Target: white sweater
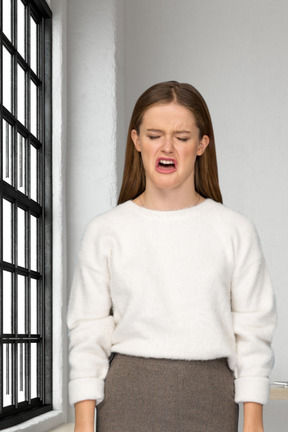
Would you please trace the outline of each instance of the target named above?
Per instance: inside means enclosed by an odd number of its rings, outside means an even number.
[[[196,360],[205,360],[227,357],[229,366],[235,375],[235,402],[252,401],[265,404],[269,396],[269,376],[274,360],[270,343],[276,323],[275,301],[257,233],[251,222],[241,215],[208,198],[196,207],[173,211],[160,211],[145,209],[129,201],[93,219],[89,224],[83,236],[73,283],[68,312],[68,323],[70,338],[70,361],[71,371],[69,389],[71,404],[86,399],[94,399],[99,403],[104,399],[104,381],[109,367],[108,358],[111,352],[143,357]]]

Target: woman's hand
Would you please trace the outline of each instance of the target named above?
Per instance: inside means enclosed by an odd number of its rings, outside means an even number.
[[[246,402],[242,405],[244,405],[244,423],[243,432],[264,432],[263,421],[263,405],[253,402]]]
[[[94,432],[94,418],[96,402],[95,400],[85,400],[79,402],[74,405],[75,409],[75,427],[74,432]]]

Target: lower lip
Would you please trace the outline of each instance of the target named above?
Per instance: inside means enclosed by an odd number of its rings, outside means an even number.
[[[176,171],[176,167],[171,166],[171,167],[164,168],[160,166],[156,166],[155,168],[157,172],[166,174],[173,173]]]

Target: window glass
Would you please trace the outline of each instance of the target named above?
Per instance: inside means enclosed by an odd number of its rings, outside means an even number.
[[[30,197],[35,201],[37,201],[37,194],[38,174],[38,165],[37,150],[32,144],[30,147]]]
[[[2,204],[3,202],[3,260],[11,263],[13,258],[13,252],[12,248],[13,240],[12,233],[13,235],[12,228],[12,204],[9,200],[3,199]]]
[[[32,16],[30,16],[30,65],[34,72],[37,73],[38,71],[37,64],[38,44],[38,26]]]
[[[18,403],[25,401],[25,395],[26,379],[25,368],[25,352],[26,348],[24,343],[20,343],[18,346],[18,363],[17,361],[18,369]]]
[[[17,48],[18,52],[22,55],[23,58],[25,58],[25,7],[22,1],[21,0],[17,0]]]
[[[37,136],[38,117],[37,106],[38,108],[37,97],[37,87],[33,81],[31,79],[30,84],[30,131],[34,134],[32,135]]]
[[[37,255],[38,257],[37,250],[37,218],[33,216],[31,216],[30,223],[30,231],[31,235],[30,240],[30,246],[31,266],[31,270],[37,271]]]
[[[18,190],[25,194],[26,192],[26,141],[24,137],[18,133],[17,136],[17,141],[18,145],[17,152],[17,180]]]
[[[3,271],[3,304],[5,304],[5,306],[3,310],[3,333],[6,334],[11,334],[12,332],[12,273],[11,273],[7,271]]]
[[[3,378],[2,376],[3,382],[3,405],[4,407],[12,405],[12,344],[10,343],[7,343],[3,344]]]
[[[26,241],[25,230],[25,215],[26,211],[19,207],[17,209],[17,245],[18,259],[17,261],[19,266],[25,267],[25,251]]]
[[[37,397],[37,344],[35,343],[31,343],[31,356],[30,360],[31,374],[31,399]]]
[[[11,0],[2,0],[3,16],[2,21],[3,31],[9,40],[11,41],[11,37],[12,33],[11,28],[11,23],[12,19],[11,14]]]
[[[18,275],[17,294],[17,304],[18,302],[17,309],[17,316],[18,330],[18,334],[25,334],[25,277],[21,275]]]
[[[3,119],[2,126],[3,124],[2,131],[2,135],[3,143],[2,147],[3,151],[2,155],[3,159],[2,163],[3,169],[3,180],[12,185],[13,183],[13,179],[12,175],[13,171],[13,167],[12,162],[13,164],[12,141],[12,129],[8,122],[4,120]]]
[[[25,72],[22,67],[18,64],[17,67],[17,117],[20,122],[24,125],[25,123],[25,102],[26,104],[25,95]]]
[[[11,113],[12,111],[12,81],[11,76],[12,68],[11,70],[12,61],[12,57],[8,50],[7,50],[5,46],[4,45],[2,49],[3,61],[2,69],[3,77],[3,87],[2,85],[3,93],[3,104]]]
[[[38,313],[37,312],[37,297],[38,299],[37,290],[37,280],[33,279],[31,279],[30,299],[30,311],[31,309],[30,318],[30,326],[31,334],[36,334],[38,333],[37,324]]]

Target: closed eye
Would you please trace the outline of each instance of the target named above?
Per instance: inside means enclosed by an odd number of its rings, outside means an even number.
[[[154,140],[160,138],[160,136],[148,136],[149,139]]]
[[[177,137],[178,140],[184,142],[188,141],[189,138],[183,138]]]

